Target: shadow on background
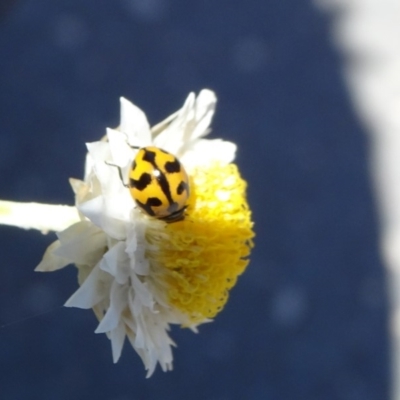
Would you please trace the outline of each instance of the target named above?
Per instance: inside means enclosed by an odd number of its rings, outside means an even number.
[[[139,357],[126,345],[121,361],[113,366],[110,345],[105,336],[92,334],[97,324],[93,315],[87,311],[59,308],[76,288],[76,271],[71,267],[51,275],[32,272],[53,236],[1,227],[2,261],[0,268],[0,321],[4,324],[55,308],[52,312],[0,329],[0,396],[5,399],[105,399],[109,400],[154,399],[387,400],[389,391],[388,311],[384,272],[378,251],[377,220],[369,181],[366,138],[352,110],[340,73],[340,59],[329,41],[329,21],[305,0],[202,1],[166,0],[83,0],[79,1],[21,0],[0,19],[0,199],[72,204],[73,196],[66,179],[83,175],[84,144],[102,137],[106,127],[119,124],[119,96],[125,96],[146,111],[154,124],[180,107],[188,93],[206,87],[216,90],[219,100],[212,135],[239,143],[237,162],[249,184],[249,199],[254,211],[257,237],[251,265],[231,294],[231,300],[216,321],[200,328],[200,335],[176,328],[171,333],[177,344],[173,372],[164,374],[159,370],[147,381]]]

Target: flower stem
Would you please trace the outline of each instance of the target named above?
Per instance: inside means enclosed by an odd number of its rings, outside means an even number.
[[[29,203],[6,201],[0,200],[0,224],[14,226],[26,229],[34,229],[39,230],[44,234],[50,231],[60,231],[65,229],[76,222],[80,220],[78,212],[74,206],[60,205],[54,205],[35,203]]]

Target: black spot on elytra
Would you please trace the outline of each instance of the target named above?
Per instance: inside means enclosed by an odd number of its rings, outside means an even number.
[[[155,197],[151,197],[147,199],[146,205],[153,207],[154,206],[160,206],[162,205],[162,201],[159,198]]]
[[[165,163],[165,166],[164,166],[167,173],[175,173],[180,172],[181,168],[179,161],[175,160],[173,161],[169,161]]]
[[[152,177],[151,176],[151,175],[147,173],[143,173],[140,177],[139,180],[131,179],[130,178],[129,185],[130,187],[135,188],[140,191],[144,190],[151,182]]]
[[[157,207],[162,205],[162,203],[160,199],[155,197],[151,197],[147,199],[146,203],[143,203],[138,200],[136,200],[137,205],[145,211],[145,213],[149,215],[150,216],[157,216],[152,208],[153,207]]]
[[[171,193],[169,183],[165,175],[166,174],[160,173],[158,177],[157,175],[157,181],[162,191],[165,195],[166,196],[169,203],[170,204],[174,203],[173,202],[173,198],[172,200]]]
[[[155,161],[156,155],[156,153],[152,151],[150,151],[146,149],[144,149],[144,152],[142,160],[146,161],[150,163],[155,167],[156,167]]]
[[[139,207],[144,210],[145,213],[150,216],[155,216],[155,212],[153,210],[150,205],[146,204],[148,203],[145,204],[136,199],[136,202]]]
[[[189,196],[189,187],[187,183],[183,181],[181,181],[178,186],[176,190],[178,195],[180,195],[186,190]]]

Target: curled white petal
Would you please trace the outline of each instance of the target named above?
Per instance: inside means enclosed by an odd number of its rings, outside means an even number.
[[[190,93],[181,110],[179,110],[175,117],[171,122],[154,140],[155,145],[173,153],[180,157],[184,154],[188,146],[201,137],[206,135],[209,131],[209,126],[215,111],[216,99],[214,92],[207,90],[202,90],[196,99],[194,93]]]

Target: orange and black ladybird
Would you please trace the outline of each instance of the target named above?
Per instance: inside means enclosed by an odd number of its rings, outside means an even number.
[[[124,184],[129,188],[132,197],[143,212],[152,217],[163,220],[167,222],[175,222],[184,219],[184,213],[188,205],[190,193],[189,181],[188,176],[181,162],[172,154],[162,149],[152,146],[140,148],[131,165],[128,184]],[[121,169],[118,167],[121,179],[122,179]]]

